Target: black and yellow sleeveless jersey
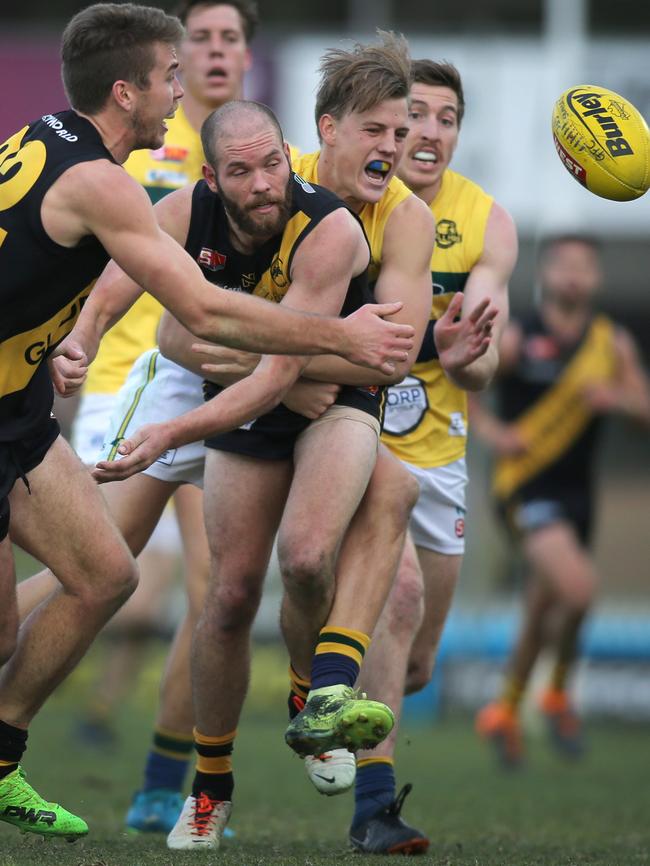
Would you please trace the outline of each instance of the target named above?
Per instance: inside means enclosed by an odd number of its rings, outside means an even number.
[[[500,377],[497,384],[500,418],[515,424],[528,448],[522,455],[498,458],[493,477],[493,490],[499,500],[507,500],[530,484],[542,482],[560,491],[568,487],[588,488],[599,422],[583,396],[586,386],[611,381],[616,371],[615,330],[613,323],[604,315],[597,315],[589,323],[580,339],[571,347],[562,347],[546,327],[538,313],[520,322],[523,333],[523,341],[518,362],[509,375]]]
[[[199,180],[202,176],[204,157],[199,133],[189,123],[181,103],[174,117],[168,120],[164,144],[156,150],[144,149],[134,151],[124,164],[125,170],[144,187],[153,204],[169,193]],[[164,307],[146,291],[103,338],[97,355],[90,368],[83,393],[117,394],[135,361],[142,353],[155,346],[157,329]]]
[[[94,236],[83,238],[73,249],[60,246],[47,235],[41,220],[41,205],[48,190],[63,173],[75,164],[100,159],[114,160],[91,123],[70,110],[47,116],[25,127],[0,146],[0,296],[3,312],[0,322],[0,441],[8,441],[22,436],[49,414],[52,401],[52,389],[45,360],[58,343],[70,332],[93,283],[108,260],[108,255]]]
[[[467,437],[467,394],[447,379],[439,363],[433,335],[434,324],[445,312],[456,292],[462,292],[471,271],[482,256],[487,222],[493,199],[477,185],[465,177],[447,169],[444,173],[441,187],[430,207],[436,219],[436,241],[431,260],[432,292],[431,316],[417,360],[410,373],[401,383],[388,389],[382,440],[398,458],[422,468],[442,466],[465,456]]]
[[[244,254],[235,249],[231,242],[226,212],[219,196],[211,191],[204,181],[197,182],[193,193],[191,217],[185,248],[200,266],[206,279],[227,289],[246,292],[276,303],[281,302],[290,287],[293,258],[299,246],[324,217],[341,207],[347,207],[343,201],[326,189],[308,182],[297,174],[292,174],[290,183],[291,191],[291,203],[288,221],[282,233],[270,239],[251,254]],[[378,417],[381,409],[381,388],[355,388],[346,386],[341,390],[337,403],[360,407]],[[367,270],[351,280],[341,314],[348,315],[373,298],[368,282]],[[211,396],[221,390],[218,386],[206,384],[206,395]]]

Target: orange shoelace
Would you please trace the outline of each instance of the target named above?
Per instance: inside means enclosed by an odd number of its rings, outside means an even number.
[[[206,835],[210,832],[213,819],[213,811],[215,806],[219,801],[213,799],[202,791],[197,800],[196,806],[192,823],[193,832],[200,836]]]

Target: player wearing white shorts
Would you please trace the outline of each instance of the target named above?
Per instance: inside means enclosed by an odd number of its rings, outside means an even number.
[[[119,443],[144,424],[163,422],[203,405],[202,378],[166,358],[156,347],[143,353],[135,362],[122,388],[116,396],[110,420],[106,425],[95,461],[115,459]],[[199,488],[203,488],[203,471],[205,459],[205,450],[202,442],[196,442],[166,451],[143,473],[161,481],[174,484],[191,484]]]
[[[413,62],[409,132],[398,175],[430,207],[436,218],[436,243],[431,260],[432,302],[430,322],[418,359],[409,376],[389,391],[382,439],[420,483],[420,496],[411,517],[410,530],[399,570],[360,677],[360,685],[399,712],[403,695],[423,688],[431,677],[438,644],[460,570],[464,550],[467,419],[467,390],[480,390],[488,384],[498,364],[498,338],[508,315],[507,285],[515,262],[518,245],[511,217],[476,184],[447,168],[455,149],[464,109],[462,84],[457,70],[452,65],[424,60]],[[390,736],[371,753],[358,753],[354,814],[349,839],[357,849],[367,853],[420,853],[430,842],[424,833],[408,825],[399,815],[409,784],[397,796],[393,762],[397,724]],[[484,297],[499,309],[486,353],[451,377],[444,375],[437,354],[444,348],[439,331],[433,337],[435,322],[448,310],[470,310]]]

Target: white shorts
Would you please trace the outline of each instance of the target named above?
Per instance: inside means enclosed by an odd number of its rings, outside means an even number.
[[[117,459],[116,448],[122,438],[127,438],[139,428],[146,424],[163,422],[203,405],[202,378],[188,371],[161,355],[156,348],[142,354],[135,362],[123,386],[115,397],[113,410],[109,423],[104,429],[104,437],[99,460]],[[173,483],[190,483],[202,488],[205,453],[203,442],[197,442],[164,452],[144,473],[160,480]]]
[[[403,463],[420,484],[420,495],[411,517],[410,530],[416,546],[426,548],[442,554],[453,555],[463,554],[465,546],[464,539],[466,507],[465,494],[468,479],[465,457],[446,465],[425,469],[406,462]]]
[[[86,394],[82,393],[72,429],[71,442],[72,446],[84,464],[88,466],[94,466],[99,458],[116,400],[117,394],[93,393]]]

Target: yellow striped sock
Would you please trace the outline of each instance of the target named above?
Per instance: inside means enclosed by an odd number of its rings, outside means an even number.
[[[375,764],[386,764],[394,767],[394,758],[389,756],[380,756],[382,757],[363,758],[357,759],[357,768],[359,769],[363,767]]]
[[[321,630],[318,643],[315,652],[316,656],[328,653],[339,653],[352,659],[360,667],[371,640],[370,636],[358,631],[339,627],[327,626]]]
[[[209,774],[222,774],[232,772],[232,753],[237,730],[227,734],[218,736],[211,736],[203,735],[195,727],[194,732],[194,741],[197,754],[196,768],[198,772]]]
[[[293,665],[289,665],[289,675],[292,692],[306,700],[308,694],[310,689],[310,680],[302,678],[294,669]]]

